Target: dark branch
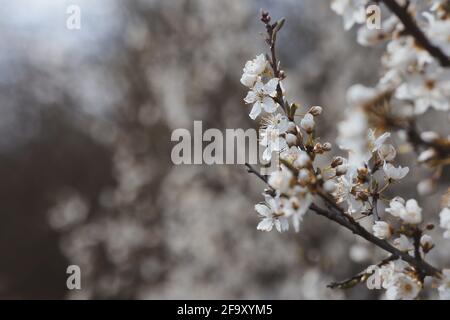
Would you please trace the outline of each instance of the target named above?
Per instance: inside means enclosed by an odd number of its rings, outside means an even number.
[[[405,27],[405,31],[413,37],[418,45],[419,45],[424,49],[429,52],[429,54],[436,58],[443,67],[450,67],[450,58],[438,47],[430,42],[430,41],[421,29],[417,25],[413,18],[408,12],[407,8],[400,5],[394,0],[377,0],[377,2],[382,2],[395,14]]]
[[[419,271],[431,276],[440,277],[441,273],[439,270],[425,262],[409,255],[408,253],[400,251],[385,240],[380,239],[376,237],[351,218],[341,212],[336,212],[336,210],[325,210],[312,203],[310,209],[318,214],[338,223],[355,234],[363,238],[395,256],[400,258],[416,268]]]

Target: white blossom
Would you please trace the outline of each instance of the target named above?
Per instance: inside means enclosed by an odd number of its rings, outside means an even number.
[[[378,271],[378,273],[380,277],[382,282],[381,284],[384,289],[386,289],[393,285],[394,282],[398,274],[402,273],[407,266],[407,263],[400,259],[393,261],[381,266]]]
[[[450,104],[449,105],[450,89],[450,71],[437,67],[434,68],[428,67],[426,74],[413,74],[408,76],[405,81],[396,91],[396,98],[403,100],[409,100],[414,101],[415,109],[415,114],[423,114],[427,109],[431,107],[437,110],[445,111],[449,110]]]
[[[398,274],[392,282],[392,284],[387,288],[386,295],[387,299],[392,300],[412,300],[416,298],[421,289],[421,287],[418,282],[405,274]]]
[[[347,30],[351,29],[355,23],[361,24],[366,21],[366,12],[365,5],[367,4],[367,0],[332,0],[331,7],[337,14],[342,15],[344,22],[344,28]]]
[[[403,199],[399,198],[395,198],[390,201],[390,207],[385,210],[395,217],[401,218],[405,222],[411,224],[419,224],[422,220],[422,216],[421,214],[422,210],[415,199],[410,199],[405,203]]]
[[[375,236],[381,239],[386,239],[390,237],[391,235],[391,228],[389,224],[387,222],[383,221],[376,221],[372,228],[373,228],[373,232]]]
[[[280,193],[285,193],[289,190],[291,181],[293,176],[292,172],[284,166],[282,165],[280,170],[274,171],[270,176],[268,181],[269,185],[275,189],[276,190],[282,192]]]
[[[420,207],[415,199],[409,199],[406,203],[405,207],[405,211],[401,211],[400,218],[407,223],[412,224],[418,224],[422,222],[422,208]]]
[[[278,85],[279,79],[274,77],[265,84],[258,79],[255,84],[253,88],[248,93],[244,100],[248,104],[253,104],[249,117],[254,120],[263,110],[268,113],[272,113],[276,111],[278,105],[273,99],[276,95],[276,89]]]
[[[296,232],[298,232],[300,228],[300,224],[302,221],[304,216],[308,210],[313,201],[313,197],[307,188],[298,186],[297,186],[292,190],[293,195],[289,199],[289,205],[287,206],[286,215],[287,217],[292,216],[292,223]]]
[[[258,78],[265,70],[267,66],[267,62],[266,58],[264,54],[259,54],[261,55],[256,56],[256,58],[252,60],[247,62],[243,70],[243,74],[240,80],[243,85],[249,87],[247,88],[252,88],[255,84],[258,79]]]
[[[257,230],[266,231],[268,232],[272,230],[274,225],[278,232],[282,232],[289,229],[289,224],[287,219],[284,215],[283,208],[279,197],[274,197],[266,196],[265,203],[263,204],[256,204],[255,209],[257,213],[261,215],[263,219],[257,226]]]
[[[298,157],[295,161],[293,166],[299,169],[300,168],[304,168],[308,166],[311,162],[311,160],[309,156],[306,152],[301,150],[298,155]]]
[[[262,156],[264,160],[269,161],[274,151],[278,152],[287,149],[287,144],[285,140],[281,135],[285,133],[288,128],[288,122],[287,117],[280,115],[282,114],[277,114],[274,116],[270,116],[265,119],[266,126],[262,128],[260,132],[261,138],[260,145],[261,145],[267,148],[264,151]]]
[[[311,133],[314,128],[315,124],[313,115],[309,113],[306,113],[300,123],[301,128],[305,130],[307,133]]]
[[[383,170],[387,178],[394,181],[399,180],[403,178],[407,175],[409,171],[409,167],[402,167],[400,166],[396,168],[391,164],[387,162],[385,162],[383,166]]]
[[[393,243],[396,248],[401,251],[406,252],[413,250],[413,245],[409,239],[404,235],[403,234],[398,238],[394,239]]]
[[[386,212],[390,213],[392,216],[396,217],[400,217],[401,212],[407,209],[404,208],[405,201],[403,198],[399,197],[394,197],[390,202],[390,207],[388,208],[386,208]]]

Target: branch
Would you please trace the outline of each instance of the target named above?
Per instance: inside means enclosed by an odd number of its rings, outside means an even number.
[[[411,256],[408,253],[400,251],[385,240],[379,239],[369,232],[353,219],[342,213],[344,212],[336,212],[336,210],[328,211],[321,208],[314,204],[312,204],[310,209],[318,214],[338,223],[339,224],[352,232],[395,256],[400,258],[416,268],[419,272],[423,272],[427,275],[434,276],[440,278],[441,276],[441,271],[422,260]]]
[[[399,5],[395,0],[377,0],[377,2],[382,2],[395,14],[405,27],[405,31],[413,37],[418,45],[419,45],[424,49],[429,52],[430,55],[436,58],[443,67],[450,67],[450,59],[441,49],[430,42],[430,41],[421,29],[417,25],[414,20],[412,16],[408,13],[407,6],[404,7]]]
[[[327,218],[335,222],[382,249],[392,254],[392,256],[398,257],[412,265],[421,273],[440,278],[441,276],[441,271],[421,259],[418,259],[409,255],[408,253],[400,251],[385,240],[379,239],[369,232],[350,216],[345,214],[341,208],[333,201],[328,197],[322,194],[321,196],[330,206],[330,211],[321,208],[315,204],[311,204],[310,209],[318,214]],[[267,184],[267,179],[261,175],[250,164],[246,163],[246,167],[248,168],[248,172],[253,173]]]
[[[338,288],[341,289],[347,289],[352,287],[361,282],[367,280],[363,278],[370,276],[372,273],[367,272],[367,270],[364,270],[356,275],[343,281],[335,282],[330,283],[330,284],[326,286],[332,289]],[[398,259],[398,257],[394,255],[392,255],[387,258],[383,260],[376,265],[378,267],[385,265],[391,261]]]

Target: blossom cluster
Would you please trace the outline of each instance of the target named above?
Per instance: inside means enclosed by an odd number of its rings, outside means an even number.
[[[349,229],[372,240],[375,244],[379,243],[366,235],[366,231],[356,220],[370,218],[373,222],[371,231],[375,239],[380,239],[385,247],[393,247],[391,259],[378,265],[382,282],[388,299],[416,299],[423,287],[425,276],[440,278],[439,293],[442,299],[450,297],[449,271],[431,271],[433,267],[422,268],[426,254],[434,248],[433,239],[425,232],[432,227],[423,224],[422,209],[416,200],[412,198],[406,200],[398,196],[389,199],[385,193],[391,185],[400,181],[409,173],[409,168],[395,164],[397,149],[388,141],[391,133],[367,128],[364,113],[359,111],[352,113],[351,124],[342,125],[338,128],[341,134],[336,141],[345,156],[323,157],[320,162],[316,160],[332,150],[332,143],[320,141],[316,133],[316,126],[324,109],[319,106],[312,106],[303,111],[297,103],[289,103],[281,81],[286,77],[274,55],[275,35],[281,29],[279,20],[272,24],[268,13],[263,12],[262,19],[268,33],[267,42],[271,49],[271,55],[260,54],[245,64],[240,82],[250,90],[243,101],[251,105],[250,118],[254,120],[260,117],[260,143],[264,148],[264,160],[272,160],[275,154],[278,160],[278,170],[263,178],[268,185],[263,194],[264,201],[254,206],[261,219],[256,229],[263,231],[287,231],[291,224],[297,233],[307,212],[318,211],[316,202],[324,202],[333,213],[329,217],[350,225]],[[353,10],[366,1],[334,1],[333,8],[350,20],[346,22],[347,26],[361,22],[357,10],[350,15],[348,10]],[[447,206],[441,213],[441,227],[446,229],[446,235],[450,237],[450,210]],[[369,89],[359,88],[355,95],[366,100]]]
[[[433,176],[420,182],[417,187],[420,194],[429,194],[435,189],[436,181],[440,176],[441,168],[450,163],[450,136],[446,133],[440,133],[430,130],[419,132],[416,127],[419,117],[431,109],[444,114],[450,122],[450,68],[424,48],[404,25],[397,15],[383,16],[381,28],[368,28],[366,24],[366,8],[369,4],[369,0],[333,0],[330,7],[338,14],[343,16],[345,29],[359,24],[357,39],[358,43],[364,46],[373,46],[386,43],[386,51],[382,57],[383,73],[375,87],[368,87],[357,83],[349,89],[347,94],[349,106],[348,118],[339,126],[340,132],[338,141],[344,145],[349,143],[353,144],[354,150],[360,153],[359,143],[365,143],[359,139],[351,139],[368,127],[377,128],[381,130],[395,130],[401,138],[413,145],[415,150],[419,152],[418,163],[426,165],[435,172]],[[423,35],[433,41],[431,45],[439,47],[443,55],[450,56],[450,7],[447,0],[435,0],[429,1],[414,0],[410,1],[388,1],[396,3],[406,16],[414,20],[423,31]],[[347,125],[357,122],[358,126],[352,127]]]

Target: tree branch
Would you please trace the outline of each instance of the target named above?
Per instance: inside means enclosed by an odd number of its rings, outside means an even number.
[[[431,43],[431,42],[424,33],[417,25],[412,16],[408,13],[407,6],[403,7],[398,4],[395,0],[375,0],[378,2],[382,2],[395,14],[405,27],[405,31],[413,37],[418,45],[419,45],[424,49],[429,52],[429,54],[436,58],[443,67],[450,67],[450,58],[437,46]]]
[[[405,252],[400,251],[385,240],[379,239],[369,232],[350,216],[345,214],[341,208],[329,198],[323,195],[320,196],[329,204],[331,209],[329,211],[321,208],[315,204],[311,204],[310,209],[318,214],[327,218],[335,222],[371,243],[390,253],[394,256],[400,258],[416,268],[419,272],[430,276],[441,277],[441,271],[421,259],[417,259]],[[259,172],[247,163],[248,172],[253,173],[266,183],[267,183],[267,179],[258,173]]]
[[[338,213],[334,210],[330,211],[325,210],[319,207],[315,204],[312,204],[310,209],[318,214],[338,223],[339,224],[352,232],[395,256],[400,258],[416,268],[419,272],[423,272],[427,275],[434,276],[439,278],[441,275],[441,271],[424,261],[411,256],[408,253],[400,251],[385,240],[379,239],[369,232],[358,223],[352,219],[350,219],[342,213]]]

